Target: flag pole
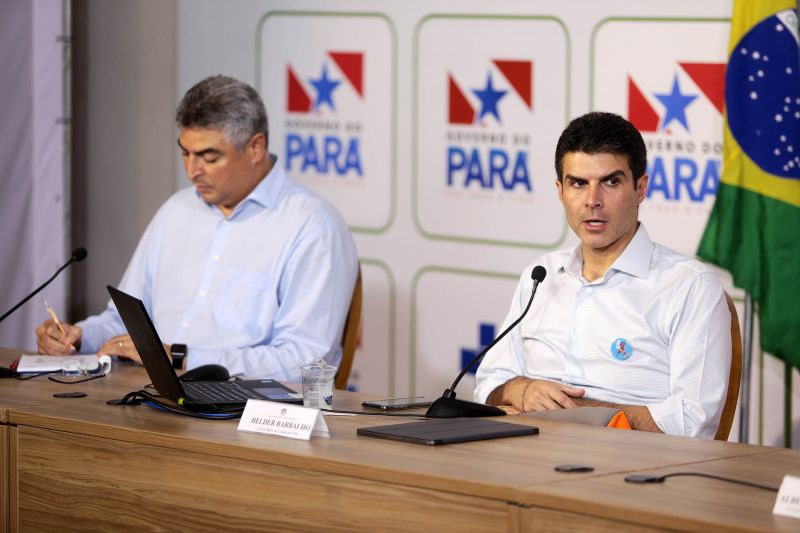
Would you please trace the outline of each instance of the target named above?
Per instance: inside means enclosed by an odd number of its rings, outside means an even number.
[[[749,443],[749,434],[750,396],[751,371],[753,328],[753,305],[752,298],[749,292],[745,291],[744,319],[743,332],[743,354],[741,391],[740,414],[739,442],[744,443]]]

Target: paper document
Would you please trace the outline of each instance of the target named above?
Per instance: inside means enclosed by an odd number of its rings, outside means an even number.
[[[22,355],[17,368],[17,372],[22,373],[56,372],[95,373],[99,372],[108,373],[111,369],[111,358],[107,355],[103,355],[98,359],[96,355],[71,355],[65,356],[43,355]]]

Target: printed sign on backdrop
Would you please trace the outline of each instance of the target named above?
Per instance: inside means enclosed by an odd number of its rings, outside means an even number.
[[[382,230],[390,223],[393,215],[394,147],[394,32],[386,18],[374,16],[275,13],[266,15],[260,24],[258,53],[259,87],[276,134],[270,136],[270,150],[277,154],[290,176],[320,193],[336,206],[353,229]]]
[[[411,356],[411,395],[423,395],[433,398],[441,395],[445,388],[449,387],[463,367],[498,334],[510,307],[518,277],[509,275],[430,268],[419,272],[412,290],[414,339]],[[459,398],[472,399],[475,384],[474,371],[463,378],[456,392]]]
[[[470,241],[487,241],[516,245],[554,246],[562,240],[566,227],[563,212],[555,194],[553,156],[556,141],[568,117],[568,48],[566,29],[555,19],[522,18],[442,17],[427,18],[417,27],[416,50],[414,200],[417,225],[425,236]]]
[[[694,255],[715,198],[721,174],[722,154],[722,134],[725,68],[729,23],[724,21],[680,20],[611,20],[599,24],[592,46],[593,109],[618,113],[630,120],[643,135],[648,151],[649,184],[647,198],[640,210],[640,216],[654,240],[687,255]]]

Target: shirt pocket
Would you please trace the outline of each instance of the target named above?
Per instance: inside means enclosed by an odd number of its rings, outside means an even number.
[[[272,278],[267,274],[255,272],[250,272],[232,268],[227,271],[220,286],[220,297],[213,309],[213,314],[216,322],[225,329],[236,331],[245,331],[250,337],[263,338],[270,331],[277,304]]]

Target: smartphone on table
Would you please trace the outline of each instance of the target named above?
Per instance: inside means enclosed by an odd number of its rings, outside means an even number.
[[[378,400],[367,400],[362,402],[363,407],[367,407],[388,410],[404,409],[430,406],[432,402],[419,395],[418,397],[398,398],[393,398]]]

